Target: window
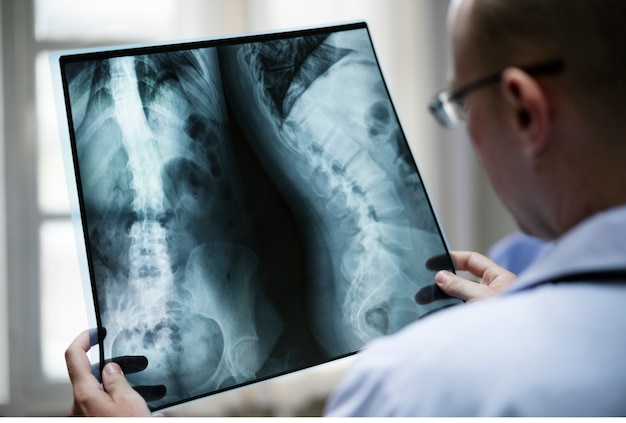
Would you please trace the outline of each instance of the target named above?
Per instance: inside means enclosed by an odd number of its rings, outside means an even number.
[[[170,0],[108,0],[104,2],[97,0],[35,0],[35,23],[34,32],[36,41],[82,42],[89,41],[98,43],[102,40],[124,42],[155,39],[155,34],[167,38],[176,35],[177,19],[180,10],[176,1]]]
[[[88,325],[74,232],[70,212],[66,179],[50,75],[49,52],[89,46],[132,43],[197,36],[199,19],[191,20],[183,18],[198,12],[197,8],[208,2],[193,0],[109,0],[105,2],[97,0],[3,0],[0,6],[4,33],[2,56],[2,87],[10,87],[4,92],[2,107],[5,126],[2,146],[6,147],[6,155],[0,148],[0,171],[6,162],[6,197],[0,188],[0,206],[6,210],[7,236],[3,234],[5,213],[0,214],[0,241],[7,239],[7,254],[0,242],[0,270],[6,259],[8,284],[0,271],[0,415],[64,415],[71,397],[64,360],[64,350],[74,337]]]

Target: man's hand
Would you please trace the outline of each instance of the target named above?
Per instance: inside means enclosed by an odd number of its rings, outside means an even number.
[[[103,369],[102,380],[102,386],[92,373],[90,363],[86,353],[91,347],[89,331],[84,331],[75,339],[65,352],[65,357],[69,376],[73,386],[74,402],[69,412],[69,416],[100,416],[104,417],[127,416],[151,416],[150,411],[142,396],[129,385],[119,365],[114,362],[107,363]]]
[[[457,271],[466,271],[479,278],[479,283],[462,278],[448,271],[444,270],[437,273],[435,277],[435,281],[437,286],[448,295],[462,299],[469,302],[490,297],[496,295],[513,281],[516,277],[516,275],[503,268],[485,256],[476,252],[460,251],[453,251],[451,255],[456,264]]]

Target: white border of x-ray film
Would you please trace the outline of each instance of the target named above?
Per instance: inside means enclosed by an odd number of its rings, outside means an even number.
[[[78,264],[85,302],[85,307],[87,314],[87,321],[90,328],[97,328],[95,308],[92,293],[91,283],[81,217],[71,146],[68,122],[65,111],[65,100],[63,90],[60,65],[59,61],[61,54],[57,53],[51,53],[50,62],[54,99],[57,116],[61,149],[66,177],[67,188],[71,219],[76,245]],[[98,361],[98,348],[93,348],[90,352],[93,361]]]
[[[77,247],[80,271],[89,323],[90,327],[95,328],[97,324],[90,274],[88,263],[77,188],[73,156],[72,152],[65,100],[61,74],[60,60],[63,56],[121,50],[126,50],[149,47],[158,47],[188,43],[233,40],[239,38],[251,38],[257,36],[285,33],[360,23],[367,23],[361,20],[275,30],[240,33],[211,37],[145,43],[129,44],[52,52],[50,58],[54,94],[62,146],[62,151],[68,189],[72,222]],[[441,226],[441,222],[438,215],[433,207],[431,197],[422,177],[422,173],[412,145],[407,138],[406,143],[418,173],[433,216],[438,227],[439,234],[446,250],[449,251],[449,244]],[[384,71],[381,66],[376,52],[375,43],[368,28],[369,37],[384,84],[400,128],[404,128],[396,109],[396,104],[387,84]],[[162,411],[176,407],[182,404],[176,403],[168,407],[158,409]],[[203,396],[184,403],[193,402],[207,398]],[[98,361],[98,354],[93,354],[92,361]],[[309,369],[296,370],[296,374]],[[403,129],[403,135],[407,137]]]

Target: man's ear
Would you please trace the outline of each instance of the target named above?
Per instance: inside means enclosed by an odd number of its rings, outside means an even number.
[[[548,145],[551,121],[549,105],[544,91],[534,78],[518,68],[509,68],[503,71],[501,82],[501,87],[507,108],[508,121],[518,137],[523,142],[524,150],[531,156],[535,156],[541,153]]]

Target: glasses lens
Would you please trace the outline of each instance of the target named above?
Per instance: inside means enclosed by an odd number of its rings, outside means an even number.
[[[468,116],[467,109],[462,98],[457,100],[448,100],[447,106],[450,109],[449,114],[454,116],[457,124],[460,122],[466,121]]]
[[[441,125],[447,128],[451,128],[457,125],[462,120],[464,120],[465,114],[464,108],[455,101],[450,101],[450,95],[448,91],[443,91],[437,95],[430,101],[429,108],[432,114]]]

